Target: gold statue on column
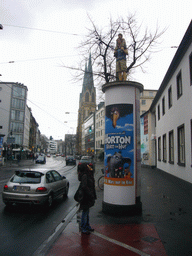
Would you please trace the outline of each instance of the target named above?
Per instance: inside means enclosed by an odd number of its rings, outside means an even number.
[[[121,33],[119,34],[118,35],[118,39],[116,41],[116,46],[115,50],[114,55],[116,58],[116,68],[117,80],[122,81],[126,81],[127,76],[126,72],[127,68],[126,63],[126,55],[128,55],[128,52],[125,40],[122,35]]]

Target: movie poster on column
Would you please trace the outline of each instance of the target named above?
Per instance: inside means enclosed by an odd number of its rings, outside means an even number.
[[[106,106],[105,135],[105,184],[117,186],[133,186],[134,184],[134,135],[133,108],[133,104],[114,104]]]

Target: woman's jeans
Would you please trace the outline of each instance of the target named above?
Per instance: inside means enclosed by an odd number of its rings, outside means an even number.
[[[85,210],[82,211],[81,222],[81,228],[82,232],[84,232],[88,230],[90,226],[89,225],[89,209]]]

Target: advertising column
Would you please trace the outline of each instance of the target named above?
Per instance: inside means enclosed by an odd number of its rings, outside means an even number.
[[[139,83],[128,81],[123,82],[114,82],[103,85],[102,89],[105,94],[105,151],[104,164],[105,176],[104,187],[103,210],[104,212],[114,214],[134,214],[141,212],[140,191],[140,147],[140,94],[143,90],[143,86]]]

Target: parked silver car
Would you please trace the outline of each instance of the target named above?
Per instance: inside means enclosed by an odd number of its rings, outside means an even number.
[[[8,206],[16,204],[44,205],[51,207],[54,199],[55,199],[61,196],[67,197],[69,188],[69,182],[65,176],[61,176],[57,171],[53,170],[48,170],[39,169],[33,170],[27,169],[29,170],[19,170],[15,171],[15,173],[10,179],[4,186],[2,194],[2,198],[4,203]]]

